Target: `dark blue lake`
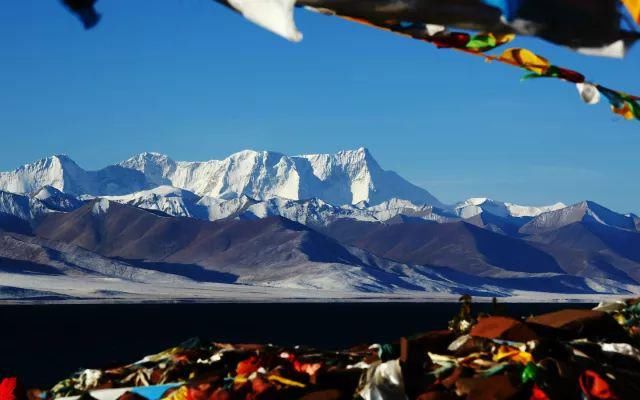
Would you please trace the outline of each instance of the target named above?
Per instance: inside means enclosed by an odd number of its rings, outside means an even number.
[[[101,368],[135,361],[147,354],[158,352],[192,337],[225,342],[260,343],[272,343],[286,345],[302,344],[326,348],[342,348],[361,343],[391,342],[402,336],[429,330],[446,328],[448,320],[458,311],[460,305],[453,303],[351,303],[308,304],[273,303],[251,304],[174,304],[44,305],[14,305],[0,306],[0,375],[18,375],[29,386],[48,387],[77,370],[87,368]],[[592,308],[591,304],[523,304],[506,304],[508,315],[519,316],[544,313],[568,307],[579,308]],[[491,312],[492,304],[474,304],[474,312]]]

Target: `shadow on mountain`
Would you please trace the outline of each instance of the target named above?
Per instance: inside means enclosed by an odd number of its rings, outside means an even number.
[[[429,266],[433,271],[430,273],[421,269],[416,269],[415,272],[430,279],[434,279],[434,272],[449,280],[457,282],[461,282],[469,287],[457,288],[452,288],[452,293],[461,295],[466,294],[473,296],[486,297],[488,291],[492,291],[494,296],[499,297],[508,297],[511,295],[506,289],[501,295],[499,292],[501,288],[482,288],[490,282],[490,278],[484,278],[471,275],[446,267],[436,266],[438,267]],[[456,279],[464,279],[466,280],[456,281]]]
[[[525,242],[505,236],[500,235],[469,224],[465,224],[471,235],[473,236],[477,250],[481,253],[490,264],[508,270],[531,273],[542,272],[549,272],[562,273],[564,272],[553,257],[529,245]]]
[[[405,263],[423,265],[445,265],[461,271],[479,274],[484,272],[490,267],[496,267],[508,271],[534,273],[547,272],[564,273],[553,257],[521,240],[486,230],[464,222],[446,223],[442,224],[430,223],[419,224],[409,223],[384,224],[344,220],[340,220],[329,225],[324,232],[337,240],[366,250],[379,256]]]
[[[380,269],[368,267],[369,268],[365,268],[365,272],[369,275],[377,280],[377,281],[382,282],[390,286],[394,286],[398,288],[409,290],[418,291],[425,291],[425,288],[415,285],[401,279],[399,275],[385,271]]]
[[[590,263],[604,274],[604,277],[618,281],[622,283],[636,285],[639,283],[633,278],[625,271],[621,270],[603,256],[598,254],[590,258]]]
[[[5,300],[26,300],[49,301],[55,301],[72,299],[73,297],[67,295],[46,291],[37,290],[8,286],[0,286],[0,299]]]
[[[24,274],[51,275],[65,275],[52,266],[28,261],[11,259],[3,257],[0,257],[0,272]]]
[[[197,265],[189,264],[167,263],[125,259],[116,257],[115,259],[128,264],[137,268],[165,273],[185,277],[199,282],[216,283],[225,283],[230,284],[236,282],[238,278],[235,274],[209,270]]]
[[[302,228],[299,230],[305,232],[300,244],[300,250],[307,256],[309,260],[314,262],[331,263],[341,262],[352,265],[364,265],[363,261],[356,257],[343,246],[333,239],[311,230],[299,224],[292,222]],[[294,229],[295,227],[286,226],[288,223],[284,225],[289,229]]]
[[[612,250],[618,254],[628,259],[636,262],[640,262],[640,233],[636,232],[612,228],[601,224],[590,223],[586,224],[587,228]]]
[[[475,276],[461,272],[453,268],[438,266],[429,266],[447,278],[456,281],[463,282],[467,285],[477,288],[492,286],[496,286],[510,290],[531,291],[552,293],[575,294],[602,294],[602,291],[596,291],[586,283],[585,278],[565,274],[552,276],[534,277],[501,278],[481,277]],[[613,291],[609,291],[605,290],[606,293],[619,294],[628,294],[628,291],[618,289]]]
[[[388,225],[399,224],[404,224],[402,223],[411,224],[433,224],[437,222],[425,219],[420,217],[402,214],[399,214],[383,222]]]
[[[522,226],[532,219],[529,217],[512,217],[506,218],[494,215],[488,212],[484,212],[469,218],[465,219],[465,222],[491,231],[497,233],[501,233],[510,236],[517,237],[521,236],[518,231]]]
[[[32,228],[30,223],[15,216],[8,214],[4,213],[0,213],[0,231],[4,231],[9,232],[27,235],[33,235]]]
[[[637,266],[640,261],[640,233],[589,222],[576,222],[551,231],[543,232],[526,238],[537,247],[550,254],[559,262],[567,273],[590,277],[599,276],[617,280],[621,282],[635,284],[640,280],[640,271]]]

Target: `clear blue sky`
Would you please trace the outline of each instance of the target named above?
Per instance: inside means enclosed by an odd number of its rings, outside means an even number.
[[[209,0],[102,0],[97,4],[104,17],[98,27],[88,32],[54,0],[22,0],[3,3],[0,15],[0,170],[7,170],[53,153],[67,153],[85,168],[96,169],[142,151],[156,151],[187,160],[219,158],[245,148],[274,150],[289,154],[324,152],[367,146],[385,169],[392,169],[449,203],[475,195],[529,204],[592,199],[619,211],[640,213],[640,122],[626,122],[610,113],[607,105],[588,106],[581,103],[573,86],[553,80],[520,81],[520,70],[485,63],[478,59],[349,22],[298,10],[297,22],[305,37],[300,44],[292,44],[243,20],[240,16]],[[535,39],[517,39],[516,46],[527,47],[551,59],[554,63],[581,71],[591,79],[608,86],[640,94],[640,45],[624,60],[586,57]]]

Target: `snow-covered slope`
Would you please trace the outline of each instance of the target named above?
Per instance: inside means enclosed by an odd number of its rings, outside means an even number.
[[[214,160],[203,162],[176,162],[163,155],[152,153],[144,153],[118,164],[123,167],[143,172],[148,180],[156,184],[168,184],[189,190],[199,195],[215,197],[243,194],[253,199],[262,200],[278,197],[296,200],[318,198],[335,205],[350,204],[366,201],[372,204],[378,204],[395,197],[426,204],[441,205],[429,192],[410,183],[393,172],[383,170],[367,150],[361,148],[353,151],[343,151],[336,154],[325,154],[289,156],[274,152],[246,150],[232,155],[222,160]]]
[[[151,184],[156,186],[171,185],[172,183],[168,177],[172,176],[175,174],[177,167],[177,163],[165,155],[153,152],[144,152],[128,159],[118,164],[118,165],[127,169],[136,170],[143,173],[144,175]]]
[[[173,216],[190,217],[199,218],[203,215],[200,209],[197,205],[201,198],[191,192],[170,186],[159,186],[153,189],[120,196],[101,196],[102,198],[120,203],[134,206],[145,209],[160,211]]]
[[[6,216],[11,216],[29,223],[38,218],[48,213],[62,211],[66,212],[74,210],[81,207],[84,203],[74,197],[62,193],[51,187],[45,187],[32,196],[21,195],[0,190],[0,214]]]
[[[63,192],[51,186],[44,186],[32,195],[31,198],[40,202],[48,209],[54,211],[67,212],[72,211],[82,206],[85,202],[72,195]]]
[[[464,219],[470,218],[485,212],[504,218],[509,217],[521,218],[524,217],[535,217],[546,212],[558,210],[567,207],[562,203],[557,203],[552,205],[536,207],[534,206],[524,206],[506,202],[501,202],[486,198],[470,198],[454,206],[454,213]]]
[[[65,187],[65,179],[70,172],[72,174],[80,172],[80,168],[65,156],[59,155],[55,155],[23,166],[11,172],[0,172],[0,189],[10,192],[22,194],[35,192],[44,186],[49,185],[61,190],[70,189]]]
[[[335,205],[352,204],[364,201],[375,205],[394,198],[399,198],[422,204],[442,206],[440,202],[427,191],[408,182],[395,173],[383,170],[367,149],[362,148],[352,151],[342,151],[335,154],[324,154],[289,156],[275,152],[246,150],[233,154],[222,160],[213,160],[202,162],[177,162],[164,155],[156,153],[142,153],[118,164],[96,171],[86,171],[66,156],[58,155],[37,161],[10,172],[0,173],[0,190],[23,194],[34,193],[44,186],[50,186],[68,194],[100,196],[119,196],[167,185],[190,191],[200,196],[219,197],[227,199],[244,195],[252,199],[265,200],[277,197],[295,200],[318,198]]]
[[[402,178],[394,172],[383,170],[367,149],[360,148],[354,151],[343,151],[333,155],[323,154],[307,155],[294,158],[298,163],[298,169],[303,170],[310,166],[314,176],[318,179],[320,184],[317,189],[312,188],[307,194],[303,192],[301,198],[317,197],[335,204],[354,204],[365,201],[372,205],[375,205],[394,198],[405,199],[416,203],[443,206],[440,202],[427,191],[412,184]],[[344,188],[348,185],[349,193],[344,193]],[[306,159],[306,163],[301,161]]]
[[[397,198],[393,198],[375,206],[364,207],[363,210],[374,216],[376,220],[383,222],[387,221],[399,215],[401,215],[442,223],[455,221],[459,219],[456,215],[447,210],[435,207],[431,205],[423,204],[415,204],[410,201]]]
[[[294,200],[278,197],[260,201],[244,196],[225,198],[205,196],[201,197],[189,191],[169,186],[160,186],[153,189],[120,196],[101,196],[105,199],[150,210],[156,210],[174,216],[189,217],[212,221],[233,217],[244,219],[258,219],[274,216],[280,216],[310,226],[325,226],[338,219],[351,219],[372,222],[385,222],[397,216],[402,215],[439,222],[447,222],[459,219],[454,215],[427,205],[417,205],[405,200],[393,199],[375,206],[367,206],[363,204],[356,206],[350,205],[336,206],[316,198],[304,200]]]
[[[324,226],[335,220],[347,218],[364,221],[376,221],[372,213],[349,206],[338,207],[327,203],[319,199],[299,200],[294,200],[279,198],[274,198],[269,200],[256,203],[250,206],[240,217],[244,219],[259,218],[265,218],[271,216],[280,216],[308,226]]]
[[[526,234],[533,234],[558,229],[577,222],[581,222],[601,224],[619,229],[636,231],[636,225],[633,217],[616,213],[592,201],[585,201],[557,210],[548,212],[541,214],[533,219],[521,228],[520,232]]]
[[[620,215],[589,201],[568,208],[562,203],[539,207],[530,207],[483,198],[471,198],[452,207],[443,205],[427,191],[412,184],[392,172],[383,170],[366,148],[335,153],[291,156],[275,152],[246,150],[231,155],[225,159],[200,162],[175,161],[164,155],[156,153],[142,153],[123,162],[95,171],[86,171],[66,156],[56,155],[23,166],[13,171],[0,173],[0,190],[29,196],[30,200],[49,211],[71,211],[83,205],[77,198],[107,197],[111,200],[173,215],[211,220],[240,216],[250,218],[278,215],[309,225],[325,225],[337,219],[346,218],[364,221],[386,222],[400,215],[443,223],[463,219],[480,226],[505,233],[523,226],[521,234],[563,226],[570,222],[584,219],[618,228],[638,230],[638,217]],[[20,214],[15,206],[9,215]]]
[[[46,214],[57,210],[49,209],[46,204],[35,198],[31,198],[27,196],[1,191],[0,192],[0,231],[5,231],[30,234],[34,223]]]
[[[511,216],[516,217],[535,217],[543,213],[553,211],[559,210],[567,206],[563,203],[559,202],[552,205],[546,206],[525,206],[509,203],[505,203],[505,204],[509,210]]]
[[[236,217],[246,210],[247,208],[256,203],[256,201],[244,195],[227,199],[223,198],[217,198],[205,196],[200,199],[197,204],[201,209],[201,219],[212,221],[228,218]]]
[[[264,218],[270,216],[281,216],[308,226],[325,226],[337,220],[346,219],[368,222],[386,222],[400,215],[408,216],[424,220],[440,222],[449,222],[458,218],[440,210],[434,210],[433,206],[423,205],[416,205],[408,201],[395,199],[390,200],[375,206],[368,206],[361,204],[355,206],[351,205],[335,206],[318,199],[300,200],[293,200],[278,198],[258,202],[247,208],[245,212],[241,214],[241,218]]]
[[[172,216],[188,217],[212,221],[238,216],[242,212],[257,202],[243,195],[238,197],[226,198],[201,197],[189,191],[165,185],[152,189],[121,196],[101,196],[101,198],[149,210],[156,210]]]
[[[86,171],[80,167],[68,157],[63,155],[55,155],[23,166],[11,172],[0,172],[0,190],[21,194],[33,194],[45,186],[50,186],[67,194],[80,195],[86,194],[97,195],[117,195],[130,193],[150,188],[150,185],[143,174],[138,171],[117,166],[110,166],[98,171]]]
[[[468,288],[464,284],[453,282],[426,268],[425,272],[415,273],[415,279],[407,276],[412,271],[411,267],[377,257],[362,250],[349,248],[313,230],[282,218],[268,218],[255,221],[231,220],[208,222],[185,218],[169,218],[104,199],[96,199],[74,212],[51,214],[37,228],[38,241],[45,239],[50,243],[64,243],[69,246],[95,252],[102,256],[142,268],[170,272],[204,282],[235,282],[252,285],[273,286],[287,288],[306,288],[360,292],[404,292],[426,291],[453,293],[464,293]],[[8,259],[14,252],[24,259],[24,246],[20,245],[18,249],[7,253]],[[484,291],[488,295],[494,295],[496,291]]]
[[[3,191],[0,191],[0,215],[11,216],[24,221],[31,221],[33,218],[46,212],[46,208],[42,204],[37,201],[32,201],[29,197]]]

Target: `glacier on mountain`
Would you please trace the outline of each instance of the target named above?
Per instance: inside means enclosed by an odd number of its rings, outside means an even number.
[[[38,201],[32,201],[29,197],[3,191],[0,191],[0,215],[10,216],[25,221],[29,221],[41,214],[45,212],[46,208]]]
[[[143,153],[119,164],[120,166],[142,172],[155,184],[168,184],[189,190],[201,196],[219,197],[231,194],[244,195],[257,200],[264,200],[277,197],[295,200],[318,198],[335,205],[354,204],[364,200],[375,205],[395,197],[428,204],[441,205],[441,203],[427,191],[408,182],[393,172],[383,170],[366,148],[351,151],[342,151],[335,154],[319,154],[295,156],[291,157],[275,152],[246,150],[234,154],[222,160],[213,160],[202,162],[175,162],[166,156],[155,153]]]
[[[197,218],[211,221],[226,218],[260,218],[277,215],[305,224],[323,226],[335,220],[347,218],[362,221],[386,222],[399,215],[442,223],[463,219],[498,232],[505,232],[500,223],[475,221],[477,215],[493,215],[511,220],[518,219],[516,225],[521,226],[530,218],[565,207],[562,203],[541,207],[529,207],[482,198],[472,198],[450,207],[442,204],[427,191],[408,182],[393,172],[383,170],[366,148],[335,153],[288,156],[275,152],[246,150],[231,155],[225,159],[200,162],[175,161],[163,154],[149,152],[141,153],[122,162],[96,171],[85,171],[67,156],[57,155],[29,164],[10,172],[0,173],[0,189],[37,198],[50,210],[69,211],[82,205],[81,199],[104,197],[110,200],[176,216]]]
[[[455,214],[464,219],[470,218],[485,212],[504,218],[511,217],[519,218],[526,217],[535,217],[546,212],[558,210],[567,206],[559,202],[555,204],[547,206],[524,206],[506,202],[501,202],[486,198],[470,198],[454,206],[454,210]]]
[[[408,182],[395,173],[383,170],[367,150],[361,148],[353,151],[342,151],[335,154],[322,154],[295,156],[291,157],[275,152],[245,150],[234,154],[222,160],[213,160],[202,162],[177,162],[164,155],[156,153],[142,153],[118,164],[96,171],[85,171],[66,156],[53,156],[24,166],[13,171],[0,173],[0,189],[19,194],[33,193],[44,186],[50,186],[69,194],[100,196],[119,196],[167,185],[187,190],[201,196],[229,198],[244,195],[257,200],[265,200],[276,197],[298,200],[318,198],[335,205],[353,204],[363,201],[376,205],[396,197],[422,204],[443,205],[427,191]]]
[[[172,216],[188,217],[212,221],[228,218],[257,219],[273,216],[281,216],[308,226],[325,226],[338,219],[350,219],[371,222],[385,222],[400,214],[431,221],[442,222],[457,220],[456,216],[428,205],[416,205],[406,200],[392,199],[375,206],[362,205],[358,206],[350,205],[335,206],[317,198],[298,200],[276,197],[260,201],[244,196],[223,198],[206,196],[201,197],[189,191],[169,186],[160,186],[153,189],[120,196],[100,196],[104,199],[145,209],[159,211]],[[93,197],[85,195],[85,200]]]
[[[144,175],[138,171],[117,166],[110,166],[97,171],[85,171],[66,155],[55,155],[23,166],[11,172],[0,172],[0,190],[21,194],[33,194],[47,185],[65,193],[76,195],[90,194],[95,195],[116,195],[130,193],[150,188]]]
[[[0,190],[0,215],[11,216],[26,222],[30,222],[48,213],[55,212],[63,212],[75,210],[81,206],[83,202],[72,196],[64,194],[51,187],[43,187],[42,189],[31,196],[17,194]]]

